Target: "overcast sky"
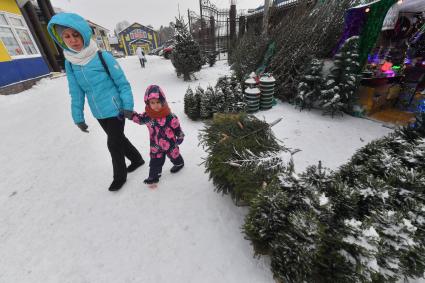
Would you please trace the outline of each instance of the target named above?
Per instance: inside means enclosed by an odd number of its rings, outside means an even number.
[[[136,22],[145,25],[152,25],[156,30],[162,25],[166,26],[171,21],[173,21],[178,14],[178,5],[180,8],[180,13],[185,16],[187,21],[187,9],[190,9],[199,14],[199,0],[105,0],[51,0],[52,5],[63,9],[69,12],[75,12],[92,21],[108,29],[113,33],[116,23],[125,20],[131,23]],[[255,8],[264,3],[264,0],[236,0],[237,10],[242,9]],[[219,8],[226,8],[230,6],[230,0],[209,0]]]

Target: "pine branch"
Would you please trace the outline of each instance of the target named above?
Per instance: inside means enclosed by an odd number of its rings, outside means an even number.
[[[250,133],[237,138],[239,141],[239,139],[243,139],[254,134],[259,132],[270,128],[282,121],[283,118],[281,117],[264,127],[256,130]]]

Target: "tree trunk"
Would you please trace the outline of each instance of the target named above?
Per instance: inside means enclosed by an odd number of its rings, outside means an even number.
[[[263,28],[262,33],[267,36],[268,34],[268,28],[269,14],[269,10],[270,0],[265,0],[264,3],[263,20]]]
[[[185,73],[183,74],[184,76],[184,81],[190,81],[191,80],[190,75],[190,73]]]

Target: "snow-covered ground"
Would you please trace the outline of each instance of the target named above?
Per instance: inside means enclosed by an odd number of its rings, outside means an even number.
[[[104,132],[86,108],[86,118],[90,133],[82,133],[71,121],[66,78],[45,79],[31,89],[20,94],[0,97],[0,282],[115,282],[274,282],[267,257],[253,258],[253,249],[240,231],[247,209],[234,206],[229,197],[217,194],[200,164],[205,153],[198,145],[198,133],[204,123],[190,121],[183,113],[183,96],[189,84],[193,87],[214,85],[218,76],[230,72],[224,61],[219,61],[215,67],[204,67],[195,81],[185,82],[177,78],[169,60],[149,56],[146,69],[141,69],[137,57],[123,58],[120,62],[133,88],[136,110],[142,111],[144,90],[150,84],[158,84],[163,87],[172,110],[179,116],[186,138],[180,149],[187,165],[176,175],[169,173],[171,163],[167,161],[164,167],[164,174],[156,190],[149,189],[141,182],[148,175],[148,165],[128,175],[128,181],[121,191],[114,193],[106,191],[112,179],[112,169]],[[315,112],[300,112],[289,105],[280,103],[271,110],[256,114],[270,123],[281,116],[284,120],[272,128],[286,146],[302,150],[293,157],[298,171],[321,160],[325,166],[335,169],[350,158],[354,151],[373,139],[387,134],[390,130],[375,122],[351,117],[332,119]],[[148,161],[148,132],[146,127],[127,122],[126,134]]]

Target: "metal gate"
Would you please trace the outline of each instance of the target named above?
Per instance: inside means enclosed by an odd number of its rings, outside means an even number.
[[[245,29],[244,25],[245,21],[239,18],[236,13],[236,6],[232,5],[229,9],[220,9],[208,0],[200,0],[200,13],[199,15],[193,11],[188,10],[189,28],[191,33],[200,46],[201,50],[205,53],[216,52],[218,55],[217,60],[227,60],[229,52],[230,53],[236,41],[238,33]],[[240,28],[240,22],[243,23]]]

